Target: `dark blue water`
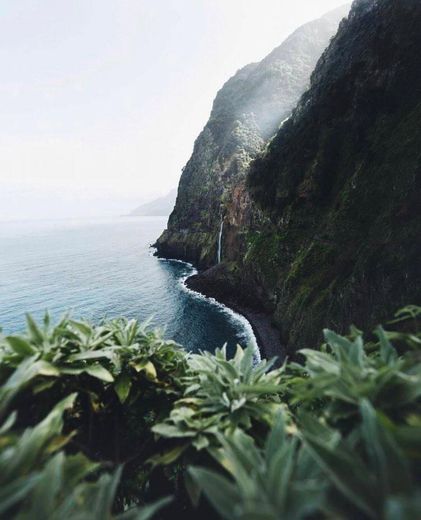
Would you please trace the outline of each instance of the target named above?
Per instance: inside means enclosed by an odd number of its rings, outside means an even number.
[[[125,218],[25,223],[0,223],[0,324],[5,334],[23,330],[26,311],[40,319],[47,308],[55,319],[69,311],[74,318],[86,318],[96,322],[106,317],[124,316],[144,320],[153,317],[152,326],[162,328],[165,337],[173,339],[192,351],[213,350],[227,342],[231,349],[238,343],[244,345],[255,340],[249,323],[224,307],[187,290],[182,282],[193,270],[191,266],[177,261],[162,261],[153,256],[150,246],[165,227],[166,219],[158,217]]]

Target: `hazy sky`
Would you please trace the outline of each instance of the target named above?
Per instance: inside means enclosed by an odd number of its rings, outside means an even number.
[[[341,0],[0,0],[0,220],[117,214],[127,212],[142,201],[165,193],[177,184],[181,170],[192,150],[194,140],[206,122],[215,93],[237,69],[250,62],[260,60],[300,25],[345,2]]]

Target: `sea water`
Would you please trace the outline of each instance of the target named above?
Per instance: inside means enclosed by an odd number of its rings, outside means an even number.
[[[154,256],[150,247],[165,227],[167,218],[155,217],[123,217],[101,219],[0,223],[0,326],[5,334],[22,331],[25,326],[25,312],[40,320],[47,309],[55,320],[67,312],[75,319],[84,318],[96,323],[106,318],[123,316],[144,321],[151,318],[151,327],[161,329],[164,337],[173,339],[191,351],[207,350],[212,351],[226,343],[231,351],[237,343],[244,346],[251,343],[256,347],[255,339],[250,325],[245,319],[212,300],[203,297],[185,287],[184,280],[196,271],[191,265],[177,261],[161,260]]]

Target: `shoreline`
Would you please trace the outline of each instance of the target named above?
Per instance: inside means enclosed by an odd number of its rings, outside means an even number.
[[[190,287],[187,281],[191,278],[198,275],[197,268],[190,262],[173,258],[158,257],[160,261],[171,262],[175,262],[183,264],[187,266],[191,269],[191,273],[188,274],[179,279],[180,284],[184,290],[190,293],[195,297],[207,300],[213,305],[220,307],[228,316],[242,324],[244,331],[249,337],[250,344],[253,345],[257,359],[261,361],[263,351],[261,344],[260,336],[256,333],[256,329],[244,312],[241,312],[233,306],[230,306],[219,300]],[[243,345],[244,348],[247,345]]]
[[[271,313],[263,310],[252,308],[240,302],[233,296],[234,290],[226,290],[229,285],[225,284],[223,290],[219,287],[220,281],[217,277],[212,276],[213,269],[200,271],[190,261],[167,257],[158,253],[156,246],[151,246],[155,250],[153,255],[162,260],[167,261],[174,261],[183,263],[192,267],[195,272],[185,278],[182,282],[186,289],[191,291],[203,297],[211,299],[245,319],[250,326],[255,337],[257,348],[261,358],[269,360],[275,357],[277,358],[276,366],[282,364],[286,357],[286,350],[285,346],[281,344],[280,331],[273,325]]]
[[[270,314],[249,309],[233,302],[220,302],[244,317],[250,324],[256,337],[256,338],[262,359],[270,360],[275,357],[277,358],[277,363],[282,363],[286,357],[285,348],[281,345],[279,337],[280,335],[279,331],[272,324]]]
[[[281,344],[280,331],[273,325],[271,315],[267,312],[259,310],[253,309],[237,301],[232,296],[224,296],[218,293],[212,285],[211,280],[207,280],[203,273],[199,273],[188,277],[185,281],[186,286],[190,289],[206,297],[214,299],[228,308],[242,316],[248,321],[253,330],[262,359],[270,359],[277,357],[277,364],[281,364],[286,359],[286,348]]]

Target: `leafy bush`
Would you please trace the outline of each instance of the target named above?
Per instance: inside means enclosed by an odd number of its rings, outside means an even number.
[[[216,350],[214,355],[207,352],[197,355],[193,355],[188,359],[189,370],[184,382],[185,387],[183,397],[176,401],[170,415],[165,421],[154,426],[152,430],[163,437],[184,439],[198,450],[208,447],[213,441],[218,442],[217,434],[229,432],[237,428],[248,430],[257,425],[271,425],[277,412],[281,408],[280,395],[281,389],[280,382],[282,369],[270,370],[274,362],[263,361],[255,365],[252,346],[246,349],[238,348],[233,359],[227,360],[225,347]]]
[[[417,518],[421,504],[421,358],[420,309],[410,306],[396,315],[393,331],[378,327],[368,341],[354,327],[347,338],[325,330],[325,342],[319,350],[302,350],[303,364],[287,363],[274,370],[272,362],[255,362],[252,349],[238,349],[233,359],[228,359],[224,349],[192,355],[134,321],[115,320],[96,326],[66,318],[53,327],[47,316],[41,327],[29,318],[26,334],[0,338],[0,518],[147,518],[158,511],[161,518],[214,518],[256,520],[321,518],[396,519]],[[162,509],[165,499],[145,508],[135,507],[158,499],[163,495],[173,495],[172,508]]]
[[[26,361],[31,370],[22,369],[22,379],[16,378],[13,391],[8,389],[7,400],[27,384],[35,384],[34,392],[41,392],[52,387],[68,375],[67,382],[74,377],[79,377],[78,384],[83,380],[80,376],[87,375],[105,383],[112,383],[115,392],[123,404],[129,397],[136,398],[130,393],[138,382],[146,379],[164,393],[178,393],[177,373],[183,373],[185,360],[183,351],[172,341],[163,341],[156,333],[144,330],[135,320],[116,319],[95,327],[87,323],[64,318],[55,327],[51,326],[49,316],[46,315],[42,329],[29,316],[27,317],[28,329],[26,335],[16,336],[7,336],[2,342],[0,348],[0,360],[2,375],[22,367],[22,363]],[[44,375],[48,380],[39,380]]]
[[[65,434],[72,433],[66,450],[72,452],[76,450],[95,460],[112,462],[114,466],[125,461],[125,475],[122,482],[123,494],[117,501],[120,509],[133,502],[143,502],[137,497],[142,493],[136,492],[134,497],[123,490],[128,486],[129,476],[136,477],[140,489],[147,484],[147,477],[143,478],[143,463],[134,460],[138,452],[146,459],[154,453],[153,433],[149,430],[156,417],[165,416],[173,401],[182,395],[179,379],[185,372],[186,362],[185,352],[173,342],[162,340],[157,333],[147,330],[136,322],[122,319],[110,321],[97,326],[64,318],[53,327],[47,314],[41,327],[28,316],[28,326],[25,334],[0,338],[0,422],[12,408],[18,412],[15,428],[19,430],[32,426],[43,419],[57,403],[71,394],[75,394],[74,405],[66,417]]]
[[[283,414],[280,414],[266,440],[263,447],[259,447],[254,439],[239,429],[221,440],[222,448],[215,452],[215,457],[228,474],[224,475],[218,471],[202,468],[191,467],[189,471],[193,479],[204,492],[215,508],[225,519],[256,519],[275,520],[279,518],[287,518],[293,520],[318,511],[321,503],[326,485],[320,474],[320,470],[304,448],[300,446],[298,437],[288,433]]]
[[[378,341],[364,345],[363,336],[359,331],[353,330],[353,337],[347,338],[340,336],[329,330],[324,331],[326,343],[320,351],[305,349],[300,352],[305,358],[304,366],[294,365],[296,378],[288,384],[293,402],[312,407],[317,406],[317,403],[323,403],[321,412],[327,421],[334,425],[349,423],[352,428],[358,414],[361,400],[366,399],[377,409],[387,414],[392,418],[403,418],[418,406],[418,399],[421,395],[420,379],[421,375],[421,367],[417,354],[410,348],[401,357],[391,343],[389,338],[395,335],[386,332],[381,326],[374,331]]]
[[[419,332],[387,332],[379,326],[372,341],[365,344],[361,332],[352,327],[349,338],[325,330],[326,343],[319,351],[308,349],[301,351],[306,360],[303,365],[288,363],[281,382],[290,413],[280,417],[261,449],[252,438],[239,431],[220,440],[222,447],[214,455],[221,467],[217,470],[194,467],[190,469],[191,476],[222,517],[228,519],[245,519],[306,518],[318,513],[323,518],[369,518],[402,519],[417,518],[421,509],[421,493],[419,463],[421,459],[421,364]],[[406,322],[420,315],[412,307],[398,314],[398,320]],[[395,339],[398,349],[391,344]]]
[[[153,505],[140,509],[133,508],[120,515],[112,515],[113,503],[122,469],[117,469],[113,475],[103,473],[95,478],[100,468],[99,464],[91,462],[83,454],[67,455],[62,450],[72,435],[62,436],[63,420],[63,413],[74,405],[76,395],[72,394],[55,406],[48,416],[33,428],[27,428],[20,434],[12,430],[16,417],[16,413],[11,414],[0,429],[0,517],[8,518],[15,517],[21,519],[80,519],[85,518],[101,520],[108,518],[148,520],[160,508],[169,501],[165,499]],[[94,476],[93,480],[87,479]]]
[[[398,440],[400,427],[389,423],[384,416],[376,412],[367,400],[362,400],[360,404],[361,425],[348,436],[343,438],[336,444],[330,446],[309,432],[303,432],[305,445],[324,472],[327,478],[344,502],[337,501],[332,504],[326,504],[326,509],[336,509],[336,514],[343,516],[349,514],[350,510],[354,509],[370,518],[405,518],[407,513],[420,498],[420,489],[415,486],[416,469],[411,470],[411,459],[419,459],[421,452],[420,428],[416,427],[408,432],[413,440],[412,447],[416,450],[407,458],[404,453],[405,446],[399,446]]]
[[[47,315],[41,328],[28,315],[28,329],[26,334],[18,336],[7,336],[0,343],[0,419],[11,400],[16,397],[15,406],[22,411],[21,420],[42,418],[61,399],[73,391],[77,393],[77,442],[83,444],[86,452],[94,456],[118,461],[133,454],[126,453],[125,447],[138,441],[147,432],[152,437],[147,425],[155,415],[164,414],[174,400],[181,396],[182,387],[179,379],[185,373],[186,365],[185,352],[173,342],[162,340],[156,332],[146,330],[135,321],[113,320],[96,327],[89,324],[64,318],[56,326],[52,326]],[[129,428],[128,423],[134,423],[134,417],[139,423],[137,428]]]

